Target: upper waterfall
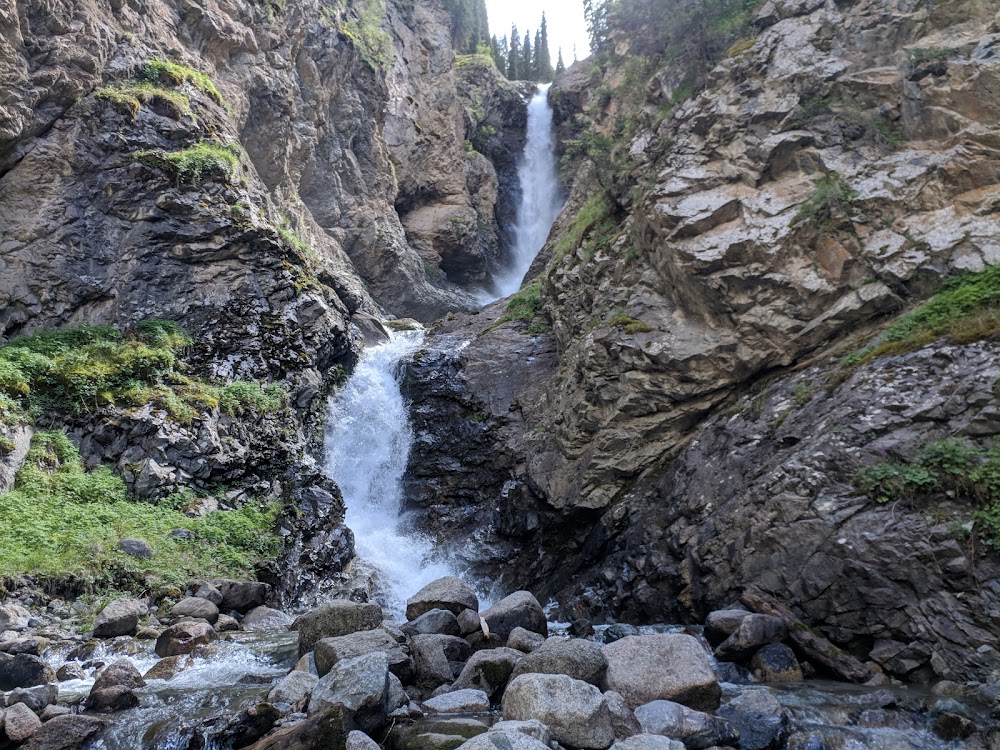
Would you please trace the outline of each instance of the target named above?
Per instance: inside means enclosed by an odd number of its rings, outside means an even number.
[[[525,147],[518,168],[518,178],[521,196],[517,210],[513,244],[508,268],[494,279],[495,292],[499,297],[508,296],[519,289],[524,277],[547,238],[550,230],[563,205],[558,176],[552,109],[548,102],[549,84],[540,85],[528,105],[527,131]]]

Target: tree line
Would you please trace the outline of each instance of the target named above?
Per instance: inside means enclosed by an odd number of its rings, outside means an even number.
[[[505,36],[498,38],[494,34],[490,43],[490,52],[498,69],[503,72],[509,80],[523,80],[545,82],[551,82],[555,75],[565,69],[560,49],[557,62],[553,67],[549,46],[547,21],[543,11],[539,30],[532,34],[529,29],[522,38],[516,25],[512,26],[510,37]]]

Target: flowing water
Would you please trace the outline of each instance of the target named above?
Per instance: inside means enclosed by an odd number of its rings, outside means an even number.
[[[518,167],[518,177],[521,196],[516,215],[513,244],[508,268],[493,280],[497,298],[510,295],[518,290],[526,273],[547,239],[550,230],[562,206],[562,198],[558,177],[552,109],[547,100],[549,84],[540,85],[529,103],[525,148]]]
[[[452,573],[445,563],[432,560],[433,543],[408,527],[405,516],[401,516],[402,488],[401,481],[407,465],[412,437],[407,405],[400,388],[401,369],[405,360],[421,346],[424,336],[422,331],[393,334],[387,343],[367,348],[350,379],[331,402],[326,437],[326,470],[342,489],[347,508],[346,522],[355,534],[357,554],[378,570],[382,605],[394,615],[403,615],[406,599],[432,580]]]

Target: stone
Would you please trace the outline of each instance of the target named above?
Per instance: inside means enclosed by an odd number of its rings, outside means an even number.
[[[345,750],[381,750],[379,744],[362,732],[354,730],[349,733],[347,737]]]
[[[629,624],[617,623],[609,626],[605,629],[602,635],[602,642],[606,644],[614,642],[628,636],[637,636],[641,634],[638,628]]]
[[[310,750],[321,748],[343,748],[346,744],[347,738],[346,723],[343,708],[337,704],[332,706],[293,725],[276,731],[242,750]]]
[[[220,611],[227,612],[235,611],[243,614],[256,607],[264,605],[270,596],[272,588],[269,584],[250,581],[238,581],[225,579],[211,581],[212,585],[221,593],[222,600],[218,605]]]
[[[712,715],[694,710],[678,703],[664,700],[657,700],[640,706],[635,709],[635,715],[645,733],[660,735],[681,740],[688,750],[699,750],[719,745],[734,745],[740,741],[739,733],[727,722]]]
[[[787,732],[788,717],[780,704],[768,690],[763,688],[753,688],[743,691],[716,711],[716,716],[727,721],[739,734],[740,750],[768,750],[781,746]]]
[[[22,654],[10,655],[0,652],[0,691],[8,691],[17,688],[25,688],[48,683],[55,680],[55,676],[51,668],[39,657],[28,654]]]
[[[506,641],[513,629],[519,626],[527,630],[547,636],[548,632],[547,622],[543,609],[534,596],[526,591],[518,591],[506,597],[495,604],[481,614],[481,618],[486,621],[490,631]]]
[[[726,661],[739,661],[749,657],[756,651],[764,646],[781,641],[788,636],[788,628],[786,622],[782,618],[761,614],[753,614],[742,618],[736,630],[715,649],[716,658]]]
[[[30,708],[22,703],[7,707],[4,711],[4,731],[9,739],[15,743],[24,742],[34,735],[43,724]]]
[[[315,663],[320,677],[326,675],[338,661],[378,651],[386,655],[392,672],[402,679],[406,679],[413,673],[413,665],[409,656],[400,644],[384,630],[380,628],[372,630],[357,632],[342,636],[325,638],[316,643],[314,653]]]
[[[193,620],[180,622],[164,630],[156,640],[155,652],[160,658],[192,653],[198,646],[206,645],[215,641],[219,638],[211,625],[203,621]]]
[[[148,609],[144,602],[130,598],[120,598],[109,603],[97,616],[94,626],[94,636],[98,638],[109,638],[134,634],[138,626],[139,619],[148,613]]]
[[[268,694],[267,699],[270,704],[286,703],[294,707],[306,701],[310,696],[312,691],[319,682],[319,677],[308,672],[293,670],[280,681]]]
[[[952,741],[963,740],[968,737],[974,732],[976,727],[974,722],[958,713],[946,711],[935,716],[932,726],[932,732],[945,741]]]
[[[68,715],[73,713],[72,709],[66,706],[55,704],[50,704],[45,706],[40,715],[41,720],[45,723],[56,717],[61,716]]]
[[[388,715],[389,677],[389,662],[385,653],[378,651],[338,662],[325,676],[321,677],[312,692],[308,707],[309,715],[326,711],[335,704],[341,704],[350,720],[362,731],[371,732],[384,725]]]
[[[296,662],[294,669],[297,671],[304,671],[319,676],[315,663],[314,652],[311,651],[303,656]]]
[[[324,638],[344,636],[355,632],[373,630],[382,623],[382,609],[375,603],[356,603],[343,600],[336,600],[322,605],[318,608],[299,616],[296,620],[299,637],[299,652],[300,656],[313,650],[317,642]]]
[[[228,615],[220,614],[214,625],[214,628],[218,633],[238,631],[240,628],[240,623],[234,618]]]
[[[540,647],[546,640],[545,636],[525,629],[521,627],[515,627],[511,632],[507,640],[507,647],[527,653],[531,653]]]
[[[180,672],[191,665],[192,661],[191,657],[187,655],[178,655],[162,658],[153,665],[142,677],[146,680],[158,679],[165,680],[170,680]]]
[[[426,713],[438,714],[488,712],[490,708],[490,700],[486,693],[480,690],[468,689],[460,689],[424,701],[422,705]]]
[[[482,650],[499,648],[505,646],[505,639],[494,633],[487,635],[480,631],[476,631],[465,637],[465,641],[473,652]]]
[[[459,578],[452,576],[448,576],[434,580],[429,583],[408,600],[406,604],[406,617],[408,621],[414,620],[423,614],[433,609],[442,609],[450,611],[456,616],[466,609],[478,611],[479,601],[473,589]]]
[[[59,691],[58,686],[54,684],[48,684],[27,688],[18,688],[10,692],[6,698],[6,705],[10,706],[21,702],[33,711],[38,713],[48,706],[55,703],[58,699]]]
[[[457,616],[457,620],[460,630],[460,635],[464,637],[482,629],[482,624],[478,611],[471,609],[465,609]]]
[[[461,635],[461,629],[455,615],[451,611],[440,609],[434,609],[426,612],[401,626],[401,631],[408,635],[429,634],[439,634],[455,636]]]
[[[490,731],[476,736],[459,746],[459,750],[552,750],[549,746],[530,736],[519,731],[508,731]]]
[[[139,705],[139,698],[131,688],[120,685],[97,690],[93,688],[87,697],[85,705],[87,710],[102,713],[114,712],[133,708]]]
[[[427,635],[418,635],[411,638],[411,650],[414,667],[416,684],[424,689],[431,690],[453,682],[455,678],[451,665],[451,661],[445,651],[441,636]]]
[[[705,621],[705,628],[704,633],[707,640],[714,645],[718,645],[738,629],[742,620],[751,614],[748,610],[735,608],[710,612]]]
[[[200,580],[196,580],[188,584],[187,593],[190,596],[205,599],[218,606],[222,604],[223,599],[221,591],[214,585],[208,581]]]
[[[56,679],[60,681],[66,681],[86,678],[86,674],[79,662],[72,661],[67,662],[60,666],[56,672]]]
[[[27,654],[36,656],[40,656],[49,645],[48,639],[36,636],[28,636],[5,641],[0,644],[0,651],[11,655],[22,654]]]
[[[119,547],[121,551],[130,556],[139,559],[151,559],[153,556],[153,550],[149,543],[142,540],[129,538],[124,538],[119,541]]]
[[[29,741],[20,750],[83,750],[107,725],[107,719],[70,713],[52,718],[37,729]]]
[[[600,645],[592,641],[581,639],[548,639],[534,651],[525,655],[518,663],[512,675],[513,678],[526,673],[561,674],[596,685],[601,685],[607,670],[608,662]]]
[[[206,599],[195,597],[188,597],[177,602],[171,609],[171,616],[175,618],[187,617],[204,620],[211,624],[215,624],[219,617],[220,613],[218,607],[214,604]]]
[[[489,730],[490,732],[519,733],[526,735],[548,746],[553,738],[547,726],[537,720],[533,719],[524,721],[510,720],[501,720],[494,724]]]
[[[604,750],[612,744],[615,738],[611,714],[603,695],[598,688],[590,684],[564,675],[524,674],[512,680],[504,693],[502,703],[504,719],[521,721],[535,719],[547,726],[555,740],[568,747]]]
[[[625,739],[621,739],[617,741],[611,746],[611,750],[686,750],[684,743],[661,735],[639,733]]]
[[[763,682],[788,682],[801,681],[803,677],[802,669],[792,649],[787,645],[780,643],[774,643],[766,646],[756,652],[751,660],[750,666]]]
[[[21,631],[28,628],[28,622],[31,617],[30,613],[25,607],[15,604],[5,604],[0,606],[0,632],[9,631]]]
[[[603,652],[609,663],[602,689],[619,692],[632,708],[659,699],[681,702],[693,708],[713,710],[719,706],[721,691],[708,657],[696,639],[684,634],[628,636],[603,647]]]
[[[612,725],[617,739],[626,738],[642,732],[642,728],[635,716],[634,712],[622,696],[617,692],[610,690],[603,693],[612,717]]]
[[[524,655],[518,651],[504,647],[475,652],[467,661],[459,676],[452,685],[455,690],[469,688],[481,690],[487,694],[493,702],[498,700],[502,694],[513,671],[517,664]]]
[[[281,611],[264,606],[260,606],[248,611],[243,620],[243,629],[249,632],[283,632],[288,630],[294,620],[291,616]]]

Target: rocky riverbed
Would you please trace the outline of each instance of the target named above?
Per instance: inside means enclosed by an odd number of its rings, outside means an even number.
[[[481,610],[475,589],[456,577],[430,582],[406,602],[406,622],[392,622],[378,604],[334,599],[296,617],[267,606],[274,592],[265,583],[193,580],[181,598],[155,600],[123,598],[106,603],[91,622],[89,610],[22,588],[0,608],[0,680],[3,736],[0,746],[33,750],[202,750],[206,748],[332,748],[414,750],[542,750],[694,750],[712,748],[813,750],[995,748],[1000,740],[1000,707],[995,689],[942,681],[922,691],[897,683],[872,663],[863,664],[811,632],[786,612],[760,601],[710,614],[703,626],[644,626],[551,623],[534,595],[520,590]]]

